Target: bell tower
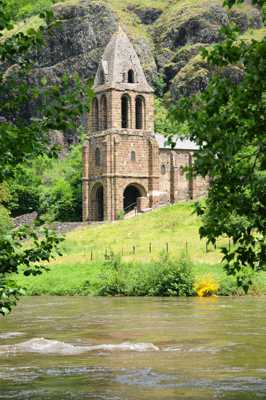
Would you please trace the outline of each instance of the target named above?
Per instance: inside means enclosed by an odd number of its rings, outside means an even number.
[[[118,31],[114,34],[106,48],[98,68],[93,87],[95,94],[89,116],[89,126],[87,140],[83,150],[83,221],[115,220],[122,212],[126,213],[136,208],[140,211],[145,208],[151,208],[156,204],[159,187],[159,149],[154,134],[154,99],[153,90],[147,81],[137,55],[125,32],[119,27]]]

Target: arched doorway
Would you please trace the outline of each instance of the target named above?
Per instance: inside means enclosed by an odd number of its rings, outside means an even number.
[[[134,209],[137,205],[137,198],[145,196],[145,191],[140,185],[134,184],[129,184],[125,189],[123,195],[123,202],[124,212],[126,213]]]
[[[103,221],[104,219],[104,192],[103,185],[101,184],[96,184],[93,188],[91,193],[92,199],[92,219],[95,221]]]

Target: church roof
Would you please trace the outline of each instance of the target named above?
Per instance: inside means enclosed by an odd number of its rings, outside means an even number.
[[[182,138],[175,140],[173,149],[178,150],[191,150],[193,151],[198,150],[198,146],[193,142],[188,139],[180,139]],[[155,137],[156,139],[160,149],[170,149],[172,148],[170,145],[166,144],[166,137],[162,136],[164,135],[158,134],[156,132]]]
[[[132,90],[149,93],[153,92],[152,87],[148,84],[138,57],[129,39],[120,26],[118,31],[113,35],[105,50],[96,75],[93,88],[95,92],[103,91],[111,88],[119,90]],[[128,83],[128,72],[133,70],[133,83]]]

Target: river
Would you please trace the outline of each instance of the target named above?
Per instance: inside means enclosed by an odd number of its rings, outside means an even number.
[[[23,299],[9,317],[0,319],[0,399],[33,400],[89,399],[110,400],[171,400],[182,399],[205,400],[218,399],[235,400],[266,399],[266,297],[216,298],[201,299],[197,298],[182,299],[174,298],[102,298],[80,297],[33,297]]]

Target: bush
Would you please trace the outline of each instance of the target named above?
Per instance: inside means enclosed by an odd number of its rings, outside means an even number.
[[[39,212],[40,196],[40,192],[39,187],[41,184],[41,178],[35,171],[35,169],[31,163],[19,165],[16,169],[15,177],[9,181],[9,188],[11,195],[9,203],[8,201],[8,206],[11,211],[13,217],[35,211]]]
[[[225,296],[230,296],[239,295],[241,294],[241,290],[242,289],[238,288],[236,280],[232,277],[227,277],[227,278],[221,281],[220,286],[218,290],[218,295]]]
[[[100,271],[98,278],[98,283],[96,284],[97,288],[97,294],[102,296],[111,295],[126,295],[125,282],[125,278],[123,272],[123,266],[121,261],[121,257],[112,253],[108,256],[106,256],[106,260],[103,265]]]
[[[116,219],[119,220],[123,220],[125,218],[125,214],[124,210],[121,210],[117,212]]]
[[[12,227],[12,222],[8,211],[5,207],[0,204],[0,237],[8,232]]]
[[[97,278],[95,287],[97,295],[114,295],[137,296],[191,296],[194,294],[193,287],[194,282],[189,261],[184,258],[178,260],[172,259],[165,255],[161,256],[159,261],[147,263],[122,263],[119,257],[112,254],[103,265]]]
[[[151,269],[150,280],[150,287],[147,295],[156,296],[193,296],[193,285],[194,281],[192,276],[191,267],[189,261],[183,257],[179,260],[174,259],[170,259],[167,255],[163,255],[158,262],[155,263]]]

